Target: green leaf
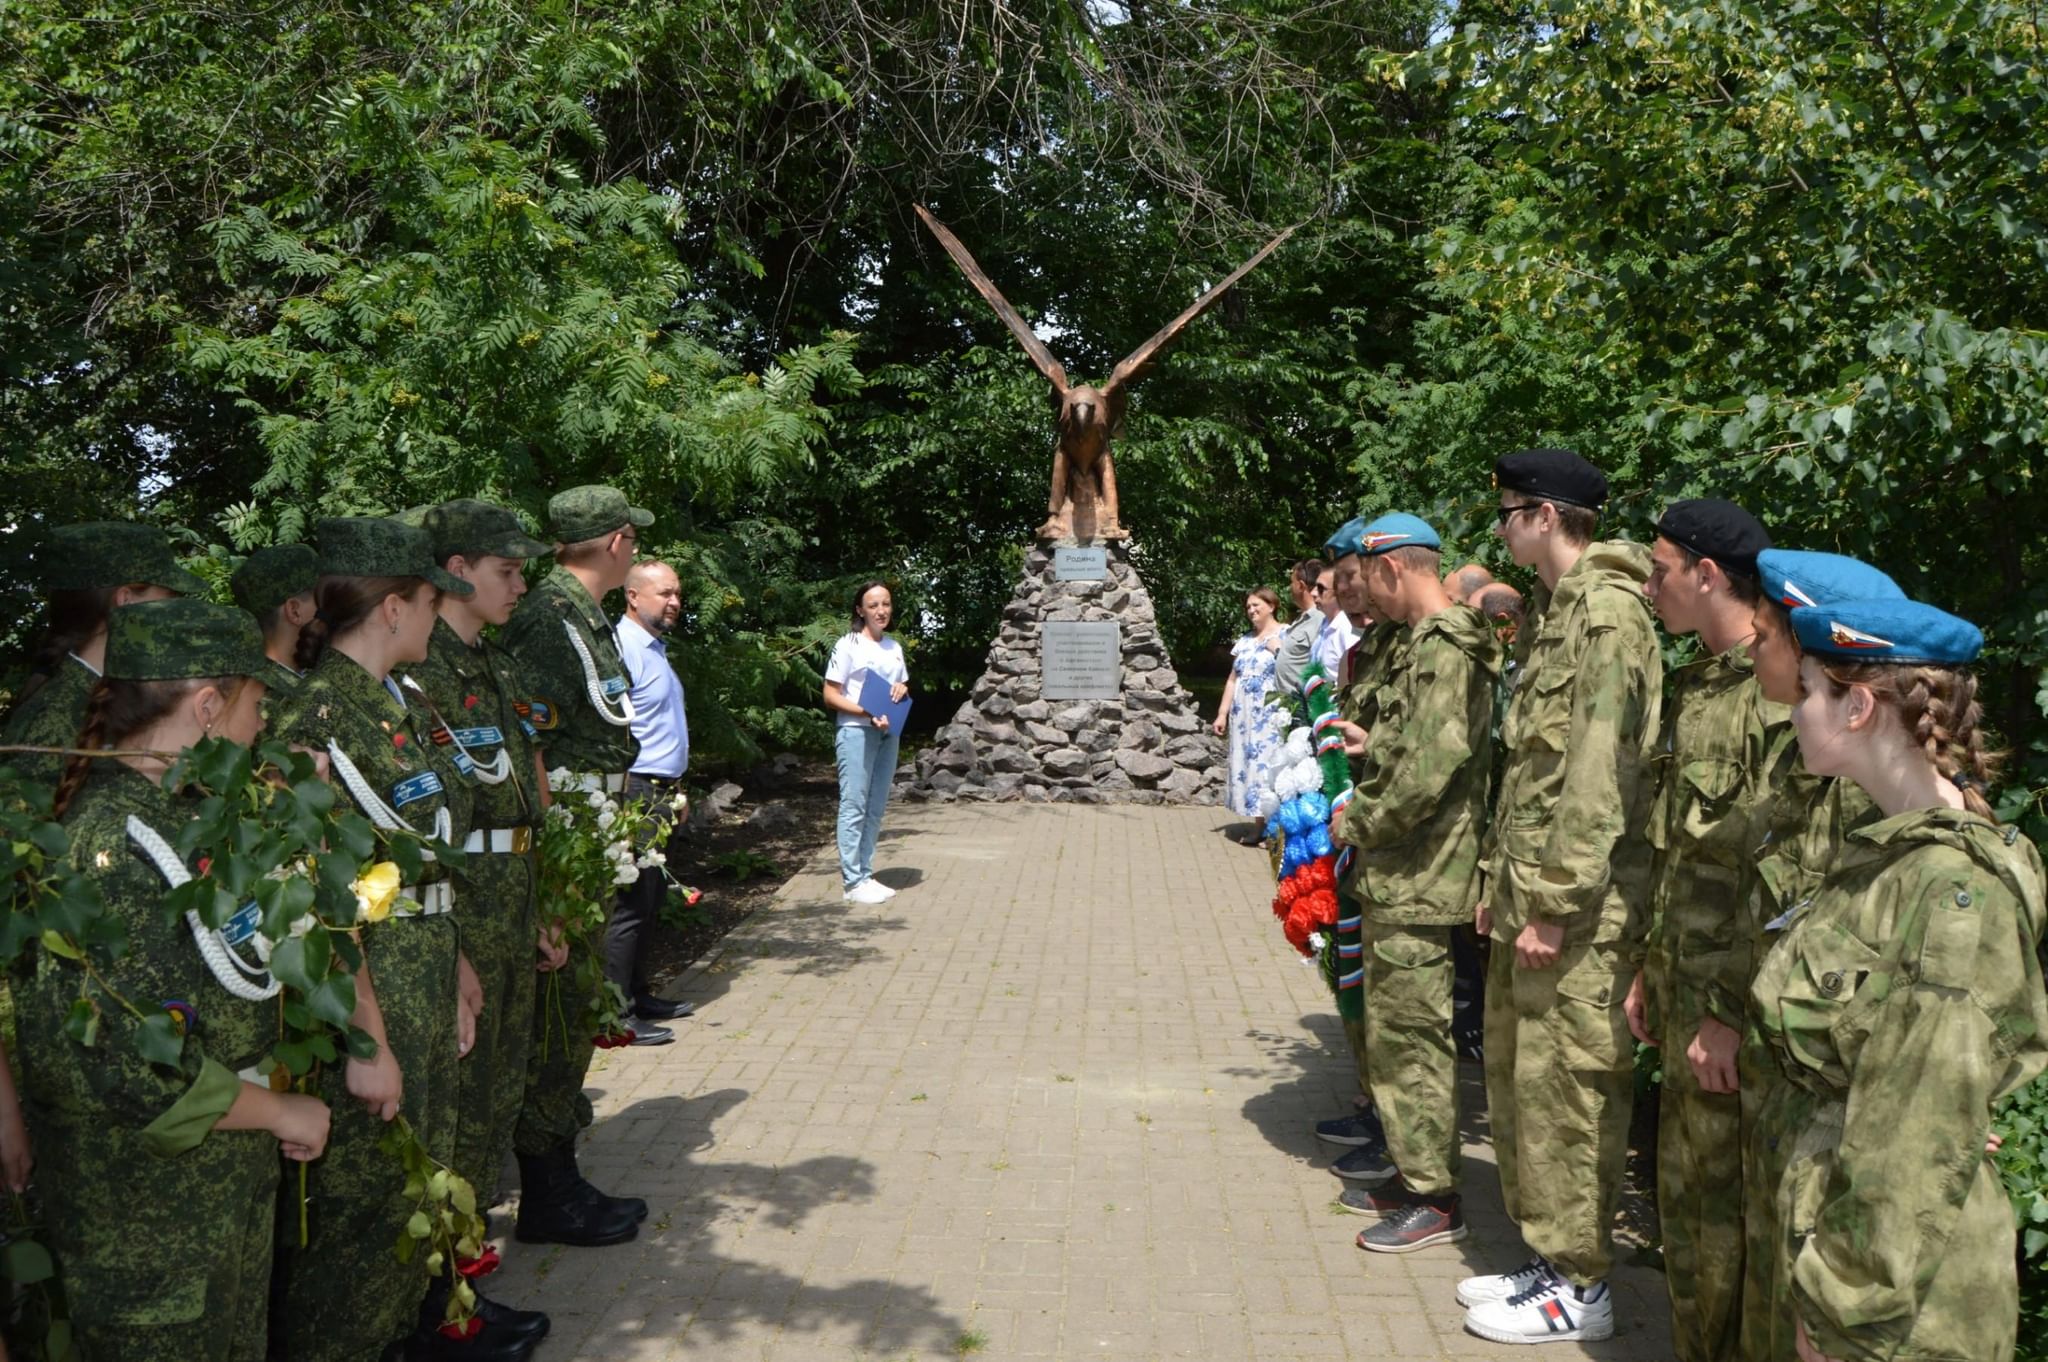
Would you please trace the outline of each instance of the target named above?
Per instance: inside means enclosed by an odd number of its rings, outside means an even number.
[[[44,930],[40,938],[43,948],[55,955],[75,961],[84,959],[82,953],[71,941],[54,930]]]
[[[158,1012],[146,1016],[135,1029],[135,1042],[140,1053],[151,1063],[167,1067],[177,1067],[181,1059],[185,1038],[176,1018],[168,1012]]]
[[[50,1280],[55,1274],[54,1264],[48,1251],[40,1244],[31,1239],[13,1237],[0,1250],[0,1274],[17,1286],[27,1286]]]

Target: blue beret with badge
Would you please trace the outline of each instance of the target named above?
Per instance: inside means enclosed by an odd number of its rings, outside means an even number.
[[[1768,548],[1757,555],[1757,566],[1764,596],[1789,610],[1852,601],[1906,599],[1903,592],[1889,575],[1853,557],[1826,552]]]
[[[1363,517],[1354,517],[1343,524],[1325,541],[1324,548],[1336,558],[1358,555],[1364,553],[1364,537],[1366,529],[1366,522]]]
[[[1966,665],[1976,660],[1983,647],[1983,633],[1968,621],[1921,602],[1903,598],[1888,600],[1843,601],[1791,610],[1790,622],[1804,652],[1818,656],[1850,661],[1948,666]]]
[[[1359,552],[1366,556],[1374,556],[1401,548],[1417,547],[1441,550],[1441,540],[1435,530],[1418,517],[1403,513],[1392,513],[1378,517],[1362,528]]]

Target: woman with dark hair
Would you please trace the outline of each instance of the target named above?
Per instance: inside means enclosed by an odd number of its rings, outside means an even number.
[[[70,746],[84,719],[88,696],[100,675],[110,613],[121,606],[182,595],[205,595],[205,582],[177,565],[165,534],[154,527],[128,522],[91,522],[57,528],[43,556],[48,609],[45,633],[31,664],[29,678],[15,698],[4,725],[5,740],[11,744],[60,748]],[[15,754],[4,759],[29,777],[51,786],[62,776],[64,762],[54,755]]]
[[[302,1362],[373,1362],[404,1337],[408,1357],[524,1358],[535,1340],[485,1315],[484,1331],[465,1343],[438,1334],[449,1281],[397,1260],[391,1246],[414,1209],[400,1166],[377,1146],[387,1124],[402,1111],[429,1153],[445,1164],[454,1159],[458,1060],[470,1047],[480,990],[461,956],[447,866],[429,859],[418,882],[399,891],[410,907],[362,930],[356,1023],[378,1044],[375,1056],[322,1069],[319,1086],[335,1112],[330,1148],[307,1180],[309,1234],[305,1246],[288,1243],[284,1254],[282,1351]],[[278,734],[328,755],[335,789],[387,839],[413,837],[455,845],[466,836],[470,810],[467,784],[432,740],[433,723],[424,706],[410,706],[394,670],[426,657],[441,592],[466,596],[474,589],[434,565],[426,531],[390,519],[338,518],[319,521],[315,537],[320,560],[316,615],[300,632],[295,661],[306,677],[274,722]]]
[[[871,714],[861,703],[862,690],[871,674],[887,683],[892,704],[908,693],[908,674],[901,646],[885,633],[893,615],[893,601],[887,584],[877,580],[863,583],[854,595],[850,630],[835,643],[825,674],[822,698],[835,713],[839,803],[837,839],[845,900],[852,903],[877,904],[894,897],[894,891],[873,878],[873,855],[896,764],[901,734],[892,730],[886,714]]]
[[[1880,1357],[2011,1359],[2018,1311],[2014,1219],[1986,1145],[1993,1104],[2048,1068],[2048,1009],[2037,951],[2048,906],[2042,863],[2033,845],[1997,823],[1986,797],[1998,763],[1984,748],[1973,672],[1983,637],[1971,624],[1909,599],[1801,605],[1789,614],[1802,655],[1792,722],[1807,772],[1858,786],[1876,806],[1877,818],[1845,833],[1820,887],[1769,924],[1778,934],[1757,972],[1751,999],[1775,1071],[1750,1143],[1776,1149],[1775,1242],[1762,1245],[1766,1299],[1745,1302],[1783,1322],[1768,1355],[1818,1359]]]
[[[193,600],[138,604],[115,613],[78,747],[125,750],[121,756],[72,758],[59,788],[58,809],[70,839],[70,863],[94,882],[111,917],[126,930],[126,952],[88,977],[78,964],[47,949],[36,954],[29,977],[14,986],[28,1118],[40,1153],[47,1244],[60,1266],[79,1352],[84,1358],[183,1358],[254,1362],[264,1357],[279,1155],[302,1162],[320,1157],[329,1131],[329,1111],[317,1097],[275,1091],[254,1071],[277,1037],[276,985],[218,958],[218,936],[165,909],[166,894],[190,874],[168,842],[198,812],[199,795],[162,786],[170,756],[211,735],[249,744],[262,727],[261,706],[271,672],[257,628],[241,611]],[[115,994],[150,1014],[170,1010],[182,1020],[177,1061],[167,1065],[144,1058],[135,1040],[142,1020],[114,1000]],[[91,1050],[73,1041],[69,1019],[83,995],[97,1006],[100,1034]]]
[[[1232,648],[1232,669],[1221,696],[1212,730],[1229,736],[1229,758],[1226,803],[1233,812],[1258,821],[1258,796],[1270,787],[1285,737],[1286,710],[1266,702],[1276,683],[1278,652],[1284,631],[1278,620],[1279,598],[1270,588],[1261,586],[1248,593],[1243,606],[1252,631],[1236,640]]]

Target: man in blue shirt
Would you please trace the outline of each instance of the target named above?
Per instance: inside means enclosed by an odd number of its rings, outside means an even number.
[[[688,767],[689,746],[683,687],[667,655],[665,639],[680,615],[679,577],[666,562],[651,561],[634,564],[625,583],[627,609],[615,631],[629,679],[633,712],[632,730],[640,751],[625,781],[624,800],[638,800],[659,813],[683,797],[682,778]],[[646,867],[637,882],[621,891],[606,937],[606,975],[630,1000],[635,1045],[659,1045],[674,1040],[671,1030],[653,1023],[689,1016],[694,1005],[660,998],[649,987],[644,970],[645,943],[672,883],[664,863]],[[673,854],[687,806],[674,811],[677,830],[659,850],[665,855]]]

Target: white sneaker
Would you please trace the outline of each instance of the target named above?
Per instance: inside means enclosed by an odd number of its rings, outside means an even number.
[[[845,891],[844,898],[846,902],[865,905],[875,905],[888,901],[889,891],[872,879],[865,879]]]
[[[897,891],[876,879],[871,877],[865,882],[880,892],[884,901],[892,899],[896,896]]]
[[[1464,1324],[1468,1331],[1495,1342],[1509,1344],[1534,1344],[1558,1341],[1590,1341],[1611,1338],[1614,1329],[1612,1293],[1604,1282],[1581,1288],[1554,1276],[1527,1291],[1503,1301],[1483,1303],[1469,1310]]]
[[[1544,1258],[1537,1256],[1508,1273],[1469,1277],[1460,1281],[1456,1289],[1456,1300],[1469,1309],[1480,1305],[1504,1301],[1524,1293],[1539,1283],[1553,1280],[1552,1270]]]

